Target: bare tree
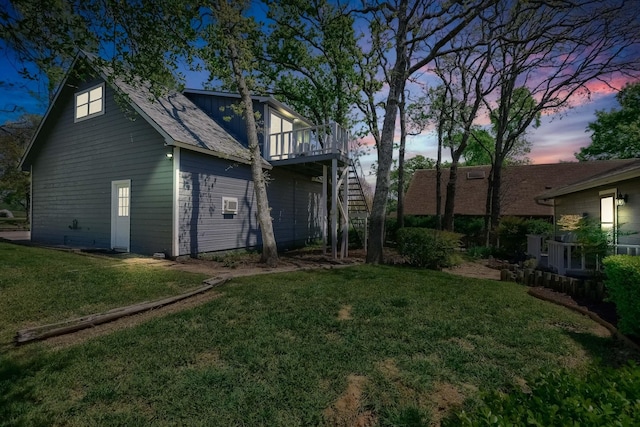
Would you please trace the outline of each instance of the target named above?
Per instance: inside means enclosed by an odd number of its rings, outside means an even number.
[[[640,11],[636,2],[621,0],[603,2],[588,0],[564,0],[552,2],[501,2],[494,5],[496,54],[492,55],[492,71],[499,84],[495,93],[484,98],[484,102],[492,121],[495,139],[495,146],[488,198],[490,229],[496,229],[500,215],[500,200],[503,162],[531,124],[535,124],[541,114],[558,112],[569,107],[572,98],[590,95],[589,84],[597,81],[609,84],[607,79],[617,75],[638,75],[640,59],[637,53],[640,46],[640,22],[637,17]]]
[[[359,11],[368,22],[372,38],[368,40],[371,47],[370,53],[375,53],[381,60],[376,65],[388,86],[383,109],[384,118],[381,131],[376,141],[378,156],[378,172],[376,176],[376,187],[370,225],[370,238],[368,244],[367,263],[383,263],[384,223],[386,215],[386,203],[390,185],[390,174],[393,157],[393,143],[400,99],[409,78],[437,57],[451,51],[450,41],[477,18],[480,13],[492,3],[487,1],[449,2],[445,3],[422,0],[410,2],[406,0],[398,0],[367,5],[363,10]],[[374,58],[374,54],[365,56],[366,59]],[[371,98],[367,97],[368,105],[372,105]]]
[[[436,59],[434,70],[441,82],[441,86],[433,92],[432,113],[437,124],[439,145],[449,146],[451,160],[449,177],[446,187],[446,195],[442,225],[445,230],[453,230],[458,164],[473,136],[474,124],[483,105],[484,97],[493,91],[496,85],[495,79],[490,74],[491,57],[495,48],[492,38],[493,30],[493,19],[486,15],[483,20],[455,38],[453,42],[459,49]]]

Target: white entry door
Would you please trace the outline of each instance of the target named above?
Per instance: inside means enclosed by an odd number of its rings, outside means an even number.
[[[119,250],[129,251],[130,245],[130,196],[131,180],[123,180],[121,181],[112,181],[112,188],[111,217],[111,248]]]

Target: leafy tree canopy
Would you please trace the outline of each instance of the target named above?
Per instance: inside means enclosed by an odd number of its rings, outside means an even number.
[[[596,121],[589,123],[587,130],[592,132],[590,145],[586,147],[581,147],[579,152],[574,155],[580,161],[608,159],[624,159],[640,157],[640,82],[627,84],[616,96],[621,108],[608,111],[596,111]]]
[[[0,127],[0,202],[14,208],[19,208],[24,210],[28,210],[29,178],[22,171],[18,169],[19,163],[26,148],[41,119],[38,115],[28,115],[23,116],[15,122],[7,122]]]

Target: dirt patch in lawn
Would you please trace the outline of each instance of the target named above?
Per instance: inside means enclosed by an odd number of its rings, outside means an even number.
[[[480,279],[500,280],[500,270],[491,268],[487,265],[487,260],[480,260],[476,261],[465,262],[460,265],[451,268],[445,269],[443,271],[460,276],[465,277]]]
[[[348,380],[347,387],[343,394],[328,408],[323,411],[324,417],[328,425],[340,427],[367,427],[377,424],[377,417],[370,411],[362,411],[362,393],[367,381],[366,377],[357,375],[349,375]]]
[[[451,410],[461,407],[464,401],[465,397],[453,384],[441,382],[435,385],[434,390],[431,396],[431,400],[433,403],[433,411],[430,426],[441,426],[441,420],[450,413]]]
[[[338,315],[338,320],[352,320],[351,309],[352,311],[352,306],[348,305],[345,305],[340,308]]]

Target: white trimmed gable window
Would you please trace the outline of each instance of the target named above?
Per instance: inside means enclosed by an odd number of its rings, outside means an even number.
[[[99,85],[75,94],[75,121],[81,121],[104,113],[104,83]]]

